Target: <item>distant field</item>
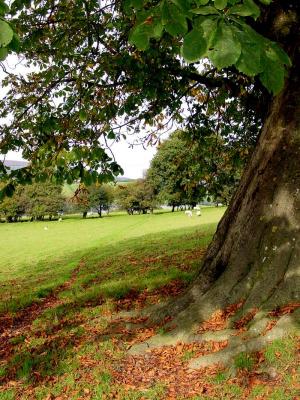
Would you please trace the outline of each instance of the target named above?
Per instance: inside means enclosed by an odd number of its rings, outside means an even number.
[[[138,241],[143,237],[167,239],[168,235],[172,236],[197,231],[210,236],[214,231],[217,223],[224,212],[224,208],[204,208],[202,216],[189,218],[182,212],[129,216],[125,214],[112,214],[102,219],[95,218],[86,220],[80,219],[67,219],[61,222],[56,221],[48,222],[28,222],[12,224],[0,224],[0,313],[4,303],[9,308],[17,308],[31,302],[34,298],[36,293],[40,296],[66,281],[82,257],[96,251],[99,257],[111,256],[121,245],[126,247],[126,241],[134,239]]]

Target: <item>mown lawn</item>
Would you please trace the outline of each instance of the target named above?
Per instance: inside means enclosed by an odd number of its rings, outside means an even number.
[[[82,257],[95,253],[95,257],[100,260],[113,255],[121,249],[128,247],[128,252],[133,254],[143,238],[143,247],[149,247],[149,252],[159,256],[159,250],[147,242],[152,240],[159,234],[162,239],[178,234],[198,231],[202,234],[211,235],[215,229],[216,224],[224,212],[224,208],[205,208],[201,217],[188,218],[183,212],[173,213],[159,213],[151,215],[139,215],[129,216],[125,214],[112,214],[102,219],[94,218],[85,220],[79,219],[67,219],[61,222],[56,221],[48,222],[28,222],[13,224],[0,224],[0,311],[13,311],[47,294],[56,287],[62,284],[68,279]]]
[[[197,355],[217,350],[223,345],[215,342],[182,344],[161,349],[141,357],[130,357],[127,352],[133,344],[141,342],[157,333],[164,334],[164,323],[154,324],[147,320],[147,310],[155,305],[180,294],[194,277],[224,209],[203,209],[203,216],[190,218],[182,213],[133,216],[113,215],[102,220],[67,220],[62,222],[4,225],[0,226],[1,242],[1,258],[0,325],[0,400],[98,400],[113,399],[124,400],[243,399],[296,400],[299,387],[299,360],[296,355],[299,342],[293,337],[273,342],[265,351],[255,354],[240,354],[234,361],[232,368],[226,371],[218,367],[190,374],[186,369],[188,361]],[[139,310],[145,310],[145,316],[140,317]],[[271,378],[270,368],[274,370],[275,378]],[[8,245],[3,244],[2,237]]]

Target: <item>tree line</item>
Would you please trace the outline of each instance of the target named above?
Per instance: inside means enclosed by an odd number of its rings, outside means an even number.
[[[89,211],[93,211],[101,218],[104,212],[108,213],[112,207],[124,210],[129,214],[153,212],[154,209],[162,205],[169,205],[173,211],[184,207],[193,208],[198,203],[204,200],[227,204],[231,197],[236,185],[239,180],[243,162],[247,157],[248,151],[247,147],[236,148],[215,137],[208,136],[205,151],[202,143],[201,150],[198,144],[190,140],[189,133],[181,131],[175,131],[170,137],[159,145],[157,152],[153,158],[144,178],[131,182],[115,184],[105,184],[79,185],[74,194],[68,196],[63,194],[63,185],[54,184],[49,181],[36,183],[29,185],[19,185],[12,197],[3,199],[0,203],[0,217],[8,222],[16,222],[26,215],[31,221],[36,220],[59,218],[61,213],[82,213],[83,218],[87,217]],[[238,169],[235,160],[238,151],[239,168]],[[211,159],[210,154],[214,154],[214,160]]]

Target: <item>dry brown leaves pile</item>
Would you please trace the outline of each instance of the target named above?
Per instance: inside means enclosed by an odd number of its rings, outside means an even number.
[[[70,279],[60,286],[59,286],[47,296],[38,302],[35,302],[23,309],[17,312],[16,315],[9,314],[0,316],[0,360],[8,360],[12,357],[14,349],[12,342],[13,339],[24,335],[26,337],[32,328],[32,322],[41,315],[44,311],[58,306],[64,303],[59,297],[59,293],[70,288],[76,279],[79,271],[84,265],[84,260],[81,260],[79,264],[72,273]],[[57,330],[61,327],[57,326]]]
[[[185,289],[186,285],[183,281],[178,279],[172,281],[165,285],[157,289],[150,291],[147,289],[141,292],[137,290],[133,289],[123,298],[116,301],[116,311],[126,310],[127,311],[134,308],[141,309],[147,305],[152,304],[156,304],[160,302],[161,298],[174,297],[179,295]]]
[[[268,322],[266,327],[262,333],[262,335],[264,335],[273,328],[276,324],[278,320],[279,319],[275,319],[284,315],[293,313],[296,309],[300,307],[300,303],[291,303],[282,307],[278,307],[267,314],[273,318]]]
[[[300,303],[290,303],[290,304],[276,308],[270,312],[269,311],[269,316],[275,317],[279,317],[284,315],[293,313],[296,309],[300,307]]]
[[[248,323],[252,320],[258,311],[258,308],[254,308],[251,310],[239,320],[234,323],[234,325],[235,329],[240,330],[246,330],[246,327]]]
[[[242,299],[240,302],[230,305],[223,310],[218,310],[214,312],[209,320],[202,322],[198,330],[198,333],[202,333],[206,331],[217,331],[225,329],[227,325],[228,319],[236,313],[238,309],[239,309],[243,306],[244,302]]]
[[[158,263],[162,264],[164,268],[172,267],[176,267],[184,271],[190,270],[191,266],[190,263],[197,260],[201,259],[206,253],[207,247],[201,247],[192,250],[185,250],[171,253],[171,255],[167,254],[162,254],[158,256],[154,257],[147,257],[142,260],[141,259],[137,259],[132,256],[128,257],[128,261],[133,265],[141,265],[141,272],[147,271],[150,265]]]
[[[149,388],[158,382],[165,384],[167,391],[164,398],[170,400],[176,399],[179,395],[187,398],[198,394],[209,393],[212,387],[207,381],[207,377],[214,375],[220,367],[216,366],[195,371],[189,370],[186,356],[190,355],[196,357],[221,350],[228,345],[228,341],[218,342],[210,342],[197,342],[186,344],[180,342],[174,346],[166,346],[152,350],[141,356],[128,356],[121,366],[113,372],[116,383],[121,385],[128,390],[134,390]]]

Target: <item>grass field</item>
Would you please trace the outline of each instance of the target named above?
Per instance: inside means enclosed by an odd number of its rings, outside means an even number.
[[[0,400],[103,400],[107,399],[128,400],[182,400],[187,398],[195,400],[243,399],[296,400],[300,385],[298,360],[295,356],[298,343],[293,337],[274,342],[263,352],[255,354],[239,354],[230,370],[216,368],[191,374],[186,369],[187,362],[195,356],[216,350],[226,343],[192,343],[165,348],[144,358],[129,358],[126,351],[135,343],[141,342],[157,333],[164,334],[164,323],[153,324],[135,314],[165,300],[179,295],[193,279],[225,208],[205,208],[201,217],[188,218],[183,212],[131,216],[116,214],[100,219],[67,219],[63,221],[5,224],[0,225]],[[271,368],[276,370],[276,379],[271,381],[265,371]]]
[[[139,246],[142,237],[144,247],[146,241],[155,239],[156,235],[160,233],[160,239],[167,239],[169,235],[174,236],[197,231],[204,235],[210,235],[214,230],[217,223],[225,209],[220,208],[205,208],[201,218],[188,218],[183,212],[175,213],[166,213],[129,216],[125,214],[112,214],[102,219],[94,218],[84,220],[80,219],[67,219],[62,222],[55,221],[9,224],[0,224],[0,310],[14,310],[48,293],[69,278],[72,271],[83,257],[94,253],[101,259],[114,255],[121,248],[126,248],[130,240],[130,252],[135,252],[135,246]],[[160,251],[150,247],[150,251],[157,255]]]

